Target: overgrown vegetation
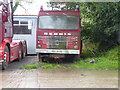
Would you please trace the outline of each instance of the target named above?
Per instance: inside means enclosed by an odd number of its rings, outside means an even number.
[[[48,63],[39,63],[41,68],[45,69],[48,68],[61,68],[62,66],[62,64],[54,64],[50,63],[52,64]]]
[[[118,68],[118,48],[120,47],[115,47],[117,48],[112,49],[109,51],[99,54],[99,56],[97,57],[86,58],[81,60],[82,61],[78,61],[71,65],[72,68],[80,68],[95,69],[113,69],[117,70]],[[89,61],[94,61],[94,63],[90,63]]]
[[[106,51],[116,46],[118,42],[118,34],[120,22],[118,19],[118,13],[119,3],[117,2],[96,2],[98,3],[92,2],[94,3],[88,3],[80,4],[81,8],[82,22],[82,38],[86,41],[84,42],[89,41],[93,43],[98,45],[97,50],[102,51]]]
[[[70,8],[67,8],[71,10],[75,9],[75,6],[78,5],[80,6],[80,13],[82,18],[81,21],[82,26],[81,29],[81,34],[83,42],[83,50],[82,55],[83,59],[67,66],[67,68],[79,68],[98,69],[118,69],[118,44],[120,44],[120,42],[118,42],[118,35],[119,31],[120,21],[118,18],[118,16],[120,12],[118,12],[120,7],[120,3],[118,2],[81,2],[79,3],[73,2],[71,3],[67,3],[64,5]],[[60,68],[66,66],[63,64],[56,64],[42,63],[40,64],[41,68]],[[90,63],[91,60],[95,60],[94,63]],[[52,2],[51,5],[54,5]],[[87,60],[88,62],[85,61]]]
[[[118,35],[120,23],[120,20],[118,18],[119,14],[119,10],[120,6],[119,2],[72,2],[70,3],[70,2],[65,4],[65,7],[68,7],[68,10],[75,10],[76,5],[78,5],[80,6],[80,10],[82,27],[81,29],[82,29],[81,33],[82,33],[81,35],[84,42],[90,42],[94,44],[97,44],[97,49],[100,51],[106,51],[114,47],[118,44]],[[53,3],[50,3],[51,6],[55,6],[57,4]],[[62,4],[64,4],[63,2]]]
[[[19,69],[35,69],[40,68],[44,69],[51,68],[61,68],[62,66],[62,64],[58,64],[46,63],[39,63],[37,64],[29,65],[19,66]]]
[[[62,63],[58,64],[48,63],[42,63],[31,65],[20,66],[19,68],[22,69],[34,69],[39,68],[39,67],[43,69],[52,68],[82,68],[89,69],[104,70],[102,69],[107,70],[105,69],[109,70],[107,69],[112,70],[117,70],[118,68],[118,48],[120,48],[120,47],[115,47],[117,48],[112,49],[109,51],[102,53],[98,54],[100,55],[96,57],[90,57],[92,58],[88,57],[84,57],[84,59],[82,59],[79,61],[77,61],[73,63],[68,64]],[[90,62],[93,61],[92,63]]]
[[[40,66],[37,64],[33,64],[35,65],[27,65],[19,66],[20,69],[36,69]]]
[[[118,40],[118,39],[120,40],[118,37],[119,33],[120,19],[119,21],[118,17],[120,13],[119,11],[120,5],[120,3],[118,2],[79,2],[81,3],[75,2],[71,2],[73,3],[66,3],[65,6],[68,7],[69,10],[75,10],[75,6],[78,5],[80,6],[81,22],[82,27],[81,28],[81,34],[83,42],[83,52],[82,54],[83,60],[80,61],[75,63],[73,66],[76,67],[89,68],[98,69],[103,69],[110,68],[108,69],[114,68],[112,69],[117,69],[118,59],[118,55],[116,50],[118,48],[118,44],[120,44],[120,43]],[[95,64],[89,63],[85,63],[84,60],[89,59],[95,59],[93,58],[97,58],[98,61]],[[52,5],[54,6],[56,4],[51,4],[52,7]],[[114,49],[115,47],[116,49]],[[92,64],[92,66],[90,65]],[[110,54],[111,53],[113,54]]]

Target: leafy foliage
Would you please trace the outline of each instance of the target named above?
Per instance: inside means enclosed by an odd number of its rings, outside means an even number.
[[[76,62],[71,65],[72,68],[80,68],[95,69],[108,69],[117,70],[118,68],[118,48],[120,47],[115,47],[117,48],[114,48],[106,52],[100,54],[100,56],[91,58],[86,58],[85,60],[81,60]],[[95,62],[94,63],[86,62],[84,61],[86,60],[90,61],[95,59]]]
[[[13,10],[13,14],[15,12],[18,7],[19,6],[26,10],[22,4],[21,5],[22,2],[31,3],[34,1],[32,0],[15,0],[14,3]]]
[[[99,42],[98,49],[99,50],[107,50],[117,45],[118,41],[118,33],[119,29],[120,21],[118,18],[118,8],[120,8],[120,6],[119,2],[70,2],[72,3],[67,3],[66,2],[65,7],[68,7],[68,10],[74,10],[76,5],[79,5],[80,7],[80,12],[82,19],[81,21],[82,25],[82,38],[84,41],[84,42],[88,41],[93,43],[97,43],[98,44]],[[52,3],[51,6],[53,5]]]
[[[82,31],[83,39],[86,39],[94,43],[99,43],[99,45],[98,49],[100,50],[104,49],[108,49],[112,47],[117,45],[117,36],[118,36],[117,34],[119,30],[119,26],[118,28],[120,21],[118,19],[118,10],[119,4],[116,2],[95,2],[91,3],[85,3],[80,6],[84,8],[81,8],[81,14],[83,18],[82,23],[83,29]],[[84,6],[85,4],[85,8]]]

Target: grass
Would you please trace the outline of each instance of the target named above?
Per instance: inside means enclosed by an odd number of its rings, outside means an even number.
[[[97,57],[87,58],[84,60],[85,59],[76,62],[71,65],[72,68],[80,68],[95,69],[116,69],[114,70],[118,69],[118,47],[115,48],[109,51],[105,52],[101,54],[99,54],[101,55]],[[95,59],[96,60],[95,63],[85,62],[85,60],[91,61],[92,60]]]
[[[40,67],[44,69],[51,68],[61,68],[63,66],[59,64],[57,64],[45,63],[40,63]]]
[[[24,67],[23,66],[19,66],[19,69],[23,69]]]
[[[80,60],[73,63],[67,64],[62,63],[60,64],[46,63],[42,63],[31,65],[20,66],[19,68],[22,69],[35,69],[39,68],[39,67],[44,69],[51,68],[79,68],[92,69],[107,70],[105,69],[113,70],[117,70],[118,68],[118,48],[120,47],[116,47],[116,48],[110,50],[106,52],[100,54],[99,56],[95,57],[89,57],[89,59],[87,55],[87,58],[83,59]],[[89,61],[93,61],[94,59],[95,61],[94,63],[90,63]],[[86,62],[87,61],[89,62]]]
[[[38,65],[36,64],[32,65],[25,65],[25,67],[23,68],[28,69],[37,69],[38,67]]]
[[[52,68],[60,68],[62,66],[60,64],[56,64],[44,63],[38,63],[40,64],[27,65],[19,66],[19,69],[35,69],[39,68],[39,67],[43,69]]]

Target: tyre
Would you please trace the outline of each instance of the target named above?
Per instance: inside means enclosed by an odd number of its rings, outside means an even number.
[[[48,62],[49,60],[49,58],[47,56],[41,57],[41,54],[38,54],[39,63],[40,62]]]
[[[39,62],[43,62],[42,61],[40,54],[37,54]]]
[[[39,62],[43,62],[43,56],[42,58],[40,54],[38,54],[38,56]]]
[[[82,41],[81,39],[80,48],[80,54],[82,53],[82,49],[83,43],[82,45]]]
[[[26,54],[27,56],[27,45],[26,41],[24,41],[25,47],[24,49],[26,50],[22,50],[22,59],[25,58]]]
[[[18,57],[18,61],[21,61],[23,56],[21,55],[23,55],[22,52],[22,45],[19,46]]]
[[[80,59],[80,55],[75,55],[74,57],[74,61],[79,61]]]
[[[6,46],[4,52],[4,61],[2,63],[2,70],[3,70],[7,69],[9,61],[10,61],[10,54],[8,46]]]
[[[49,63],[49,57],[45,56],[46,57],[42,57],[42,62]]]

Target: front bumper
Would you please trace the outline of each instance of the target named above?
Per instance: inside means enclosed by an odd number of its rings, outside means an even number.
[[[68,50],[56,49],[36,49],[36,52],[39,53],[49,53],[53,54],[51,53],[58,54],[80,54],[80,51],[78,50]]]
[[[0,56],[0,65],[4,60],[2,58],[2,56]]]
[[[4,60],[3,59],[3,51],[0,51],[0,62],[1,64]]]

